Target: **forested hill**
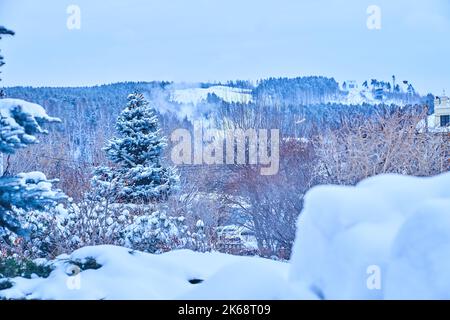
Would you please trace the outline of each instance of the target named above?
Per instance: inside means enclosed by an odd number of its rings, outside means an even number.
[[[113,109],[117,106],[122,106],[129,92],[142,92],[150,98],[184,104],[196,104],[213,98],[231,103],[248,103],[253,102],[260,105],[279,106],[289,106],[331,103],[354,104],[380,104],[378,103],[405,105],[410,104],[418,104],[424,100],[415,90],[412,84],[405,80],[401,86],[374,79],[368,80],[360,84],[353,82],[339,84],[335,79],[319,76],[306,76],[308,77],[284,78],[270,78],[254,82],[238,80],[236,81],[205,83],[142,82],[126,82],[88,87],[43,87],[39,88],[27,87],[14,87],[4,88],[8,97],[27,99],[43,105],[52,108],[52,101],[59,101],[68,106],[82,105],[87,103],[92,107],[97,106],[102,107],[106,105]]]

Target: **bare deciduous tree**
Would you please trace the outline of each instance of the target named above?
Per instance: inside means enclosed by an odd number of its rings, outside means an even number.
[[[323,183],[329,183],[351,185],[355,184],[365,178],[379,174],[392,173],[419,176],[430,176],[449,170],[449,156],[450,148],[448,135],[436,132],[430,132],[426,127],[426,113],[414,109],[407,111],[398,109],[392,112],[379,113],[367,118],[349,118],[343,119],[342,127],[316,136],[313,142],[315,150],[320,160],[318,170],[319,180]]]

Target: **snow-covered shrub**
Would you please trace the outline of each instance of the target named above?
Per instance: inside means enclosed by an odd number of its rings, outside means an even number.
[[[120,191],[123,186],[119,178],[111,168],[105,167],[99,167],[94,170],[90,189],[82,200],[76,203],[72,203],[68,206],[67,211],[63,218],[58,223],[58,231],[65,240],[66,252],[70,252],[83,246],[106,244],[112,244],[119,245],[123,242],[121,236],[124,229],[133,222],[133,215],[140,214],[140,209],[136,205],[121,203],[118,200]]]
[[[176,210],[168,204],[168,197],[165,202],[158,201],[145,204],[132,204],[123,202],[122,192],[124,188],[123,176],[113,169],[105,167],[95,169],[91,184],[91,191],[83,202],[73,207],[69,212],[67,225],[72,231],[71,243],[81,245],[113,244],[126,246],[132,249],[155,253],[167,251],[172,249],[183,248],[202,249],[207,246],[202,245],[205,237],[201,236],[203,228],[193,227],[189,229],[183,214],[188,210]],[[171,194],[171,200],[178,195]]]
[[[221,205],[215,196],[207,193],[199,192],[194,185],[185,182],[180,184],[179,190],[171,194],[165,202],[157,204],[158,210],[164,212],[166,216],[173,217],[183,217],[183,222],[187,229],[187,234],[190,238],[185,247],[197,251],[210,251],[214,246],[214,242],[216,238],[215,229],[217,227],[220,214],[218,209]]]
[[[208,251],[211,249],[211,244],[207,241],[207,237],[204,230],[205,230],[205,224],[202,220],[198,220],[195,225],[195,232],[191,233],[191,238],[190,249],[197,251],[203,252]]]
[[[158,253],[168,251],[172,248],[183,247],[182,237],[186,230],[183,224],[183,217],[172,218],[166,216],[165,212],[155,211],[145,215],[136,216],[132,224],[125,228],[124,233],[124,243],[127,247],[152,253]]]
[[[132,221],[129,210],[124,206],[120,204],[113,204],[105,202],[99,202],[91,200],[85,200],[81,202],[73,205],[69,208],[67,216],[62,223],[66,244],[71,250],[85,246],[105,244],[120,244],[120,235],[124,227]]]
[[[48,277],[52,270],[52,266],[47,260],[43,259],[38,259],[32,260],[24,258],[18,257],[0,257],[0,281],[3,279],[19,277],[30,279],[35,276],[44,278]]]
[[[74,251],[80,247],[107,244],[125,246],[131,249],[144,251],[152,253],[159,253],[184,248],[199,251],[206,251],[210,249],[204,230],[204,223],[200,220],[193,224],[188,224],[186,219],[181,216],[170,216],[174,213],[166,205],[158,204],[139,205],[118,203],[109,203],[103,198],[97,198],[93,195],[78,203],[70,203],[66,208],[61,205],[51,209],[47,212],[15,210],[15,214],[20,223],[30,231],[28,240],[9,231],[3,235],[9,241],[1,246],[5,255],[13,255],[29,258],[53,258],[61,254]]]
[[[67,262],[70,264],[70,267],[76,266],[78,268],[74,270],[77,270],[83,271],[88,270],[97,270],[101,268],[102,266],[103,265],[99,264],[95,258],[90,256],[87,256],[82,259],[78,258],[79,259],[71,259]]]
[[[108,204],[104,202],[86,199],[78,203],[71,203],[65,208],[61,206],[54,208],[49,208],[47,212],[27,211],[18,209],[14,210],[15,215],[22,225],[29,230],[29,237],[25,239],[12,232],[5,232],[3,235],[6,240],[2,247],[7,254],[15,254],[20,257],[35,258],[41,257],[52,258],[64,253],[70,252],[84,246],[106,244],[122,245],[121,233],[125,227],[133,221],[130,212],[123,204]]]
[[[4,235],[5,242],[2,246],[4,251],[10,255],[14,255],[25,258],[52,258],[65,251],[66,246],[65,244],[66,236],[63,225],[67,211],[61,204],[57,206],[49,208],[45,212],[37,211],[28,211],[21,209],[14,209],[14,213],[17,219],[20,223],[28,232],[28,237],[24,238],[12,232],[5,232]]]
[[[131,225],[127,226],[123,232],[124,245],[129,248],[152,253],[160,253],[176,249],[187,248],[199,251],[206,251],[207,246],[205,240],[205,235],[203,231],[204,224],[200,219],[191,231],[186,222],[185,216],[168,216],[164,210],[167,210],[167,207],[160,206],[160,210],[147,212],[142,215],[135,216]]]

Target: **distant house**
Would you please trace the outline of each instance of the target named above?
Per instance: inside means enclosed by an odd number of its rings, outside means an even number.
[[[439,97],[437,95],[435,98],[434,104],[435,114],[435,124],[440,127],[446,127],[450,126],[450,98],[444,95]]]

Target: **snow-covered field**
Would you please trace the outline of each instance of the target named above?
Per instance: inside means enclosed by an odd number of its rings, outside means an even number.
[[[131,251],[125,248],[109,246],[86,247],[76,251],[69,256],[62,256],[54,261],[55,269],[47,279],[11,279],[15,286],[0,292],[0,296],[7,298],[46,299],[318,299],[450,299],[450,172],[431,178],[418,178],[394,175],[377,176],[363,181],[354,187],[334,186],[318,186],[309,191],[305,199],[305,207],[298,222],[297,238],[290,263],[278,262],[256,257],[240,257],[217,253],[197,253],[184,250],[155,255]],[[82,270],[80,274],[71,275],[74,270],[73,261],[84,261],[89,257],[93,258],[102,266],[97,269]],[[188,281],[196,279],[204,282],[194,284]]]
[[[172,101],[184,104],[193,104],[195,105],[207,99],[208,94],[214,94],[226,102],[233,103],[241,103],[246,104],[252,102],[252,97],[251,90],[230,87],[228,86],[221,86],[212,86],[208,88],[198,88],[178,89],[173,91],[171,95],[171,99]]]

